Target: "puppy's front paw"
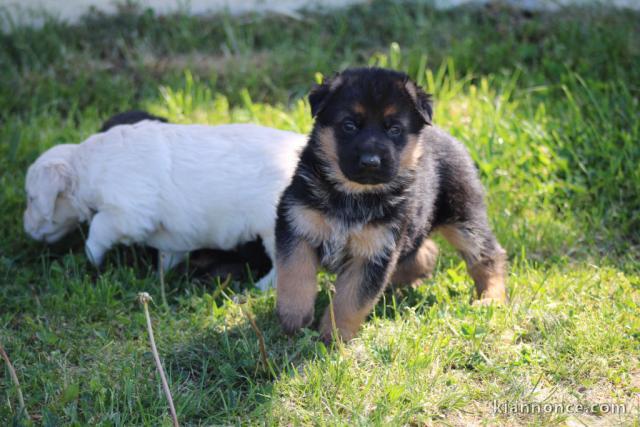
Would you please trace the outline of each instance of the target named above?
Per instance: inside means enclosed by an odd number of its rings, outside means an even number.
[[[313,311],[309,311],[305,312],[301,310],[289,309],[291,308],[277,307],[277,314],[283,331],[288,335],[292,335],[301,329],[311,324],[313,317]]]
[[[474,301],[473,301],[472,305],[475,306],[487,306],[494,305],[498,306],[505,305],[506,303],[506,297],[502,296],[483,296],[483,297]]]
[[[330,308],[328,307],[320,323],[319,329],[321,340],[328,345],[335,339],[340,339],[344,342],[347,342],[356,336],[359,329],[360,324],[356,322],[341,322],[336,319],[335,326],[331,319]]]

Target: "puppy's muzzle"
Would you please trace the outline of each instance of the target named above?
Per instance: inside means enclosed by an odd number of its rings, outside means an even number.
[[[354,162],[355,164],[350,174],[346,174],[351,180],[362,184],[374,185],[387,182],[392,178],[389,168],[388,161],[384,158],[383,154],[369,151],[367,151],[361,153],[356,157]]]

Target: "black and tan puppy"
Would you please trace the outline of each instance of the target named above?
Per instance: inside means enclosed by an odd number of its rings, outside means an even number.
[[[467,264],[480,300],[502,302],[506,299],[505,282],[505,253],[490,230],[483,198],[483,189],[471,158],[463,144],[432,125],[432,99],[403,73],[382,69],[348,69],[313,89],[309,97],[315,124],[308,143],[302,154],[294,178],[279,202],[276,231],[277,247],[277,310],[283,329],[289,334],[311,323],[317,293],[316,272],[321,265],[337,274],[332,316],[329,307],[319,325],[323,340],[331,339],[334,326],[343,340],[352,338],[388,283],[410,283],[428,275],[434,267],[437,249],[428,236],[437,230],[457,248]]]

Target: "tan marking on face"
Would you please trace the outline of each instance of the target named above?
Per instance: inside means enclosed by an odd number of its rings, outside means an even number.
[[[352,181],[348,180],[340,170],[338,175],[334,175],[333,177],[336,182],[338,182],[337,187],[342,191],[346,193],[350,193],[354,194],[366,192],[370,192],[383,190],[387,185],[385,184],[362,184]]]
[[[276,285],[277,297],[276,308],[283,327],[288,333],[292,333],[299,329],[308,325],[313,319],[314,304],[317,293],[317,286],[316,275],[319,263],[316,252],[308,242],[301,240],[288,257],[283,257],[281,253],[276,255]]]
[[[366,109],[365,108],[362,104],[358,103],[355,103],[352,107],[353,112],[359,114],[363,115],[366,113]]]
[[[422,143],[419,136],[415,135],[409,135],[407,139],[407,144],[404,146],[400,155],[400,164],[401,168],[408,169],[415,169],[423,153],[423,148]]]
[[[291,224],[294,228],[297,234],[303,236],[316,245],[329,238],[333,231],[325,216],[318,211],[301,205],[292,205],[288,210],[288,218]]]
[[[478,241],[476,236],[462,231],[454,225],[438,227],[438,231],[463,255],[467,264],[468,270],[475,283],[477,296],[481,300],[493,301],[501,303],[506,301],[506,253],[500,246],[492,254],[483,254],[481,245]]]
[[[318,156],[327,163],[329,168],[326,172],[331,179],[336,182],[336,187],[341,191],[348,193],[359,193],[380,190],[384,189],[387,184],[362,184],[349,180],[340,169],[334,132],[331,127],[323,127],[318,132],[317,140],[319,148]]]
[[[388,106],[383,110],[383,116],[386,118],[395,114],[398,112],[397,106],[393,104]]]
[[[392,231],[388,227],[380,226],[368,225],[359,230],[351,233],[349,245],[351,252],[354,256],[366,258],[372,258],[383,252],[387,248],[394,246],[394,239]]]
[[[431,275],[435,267],[438,254],[438,246],[430,239],[426,239],[412,257],[407,258],[399,262],[393,275],[391,281],[395,285],[412,285],[416,282]]]
[[[322,127],[318,133],[318,143],[321,157],[326,161],[336,165],[337,167],[338,159],[337,150],[334,132],[331,127]]]

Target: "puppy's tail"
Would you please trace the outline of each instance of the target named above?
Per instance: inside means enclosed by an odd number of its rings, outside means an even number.
[[[167,123],[168,119],[161,117],[153,115],[145,111],[139,110],[132,110],[116,114],[105,121],[101,128],[99,132],[105,132],[111,128],[118,125],[130,124],[134,124],[139,122],[145,120],[157,121]]]

